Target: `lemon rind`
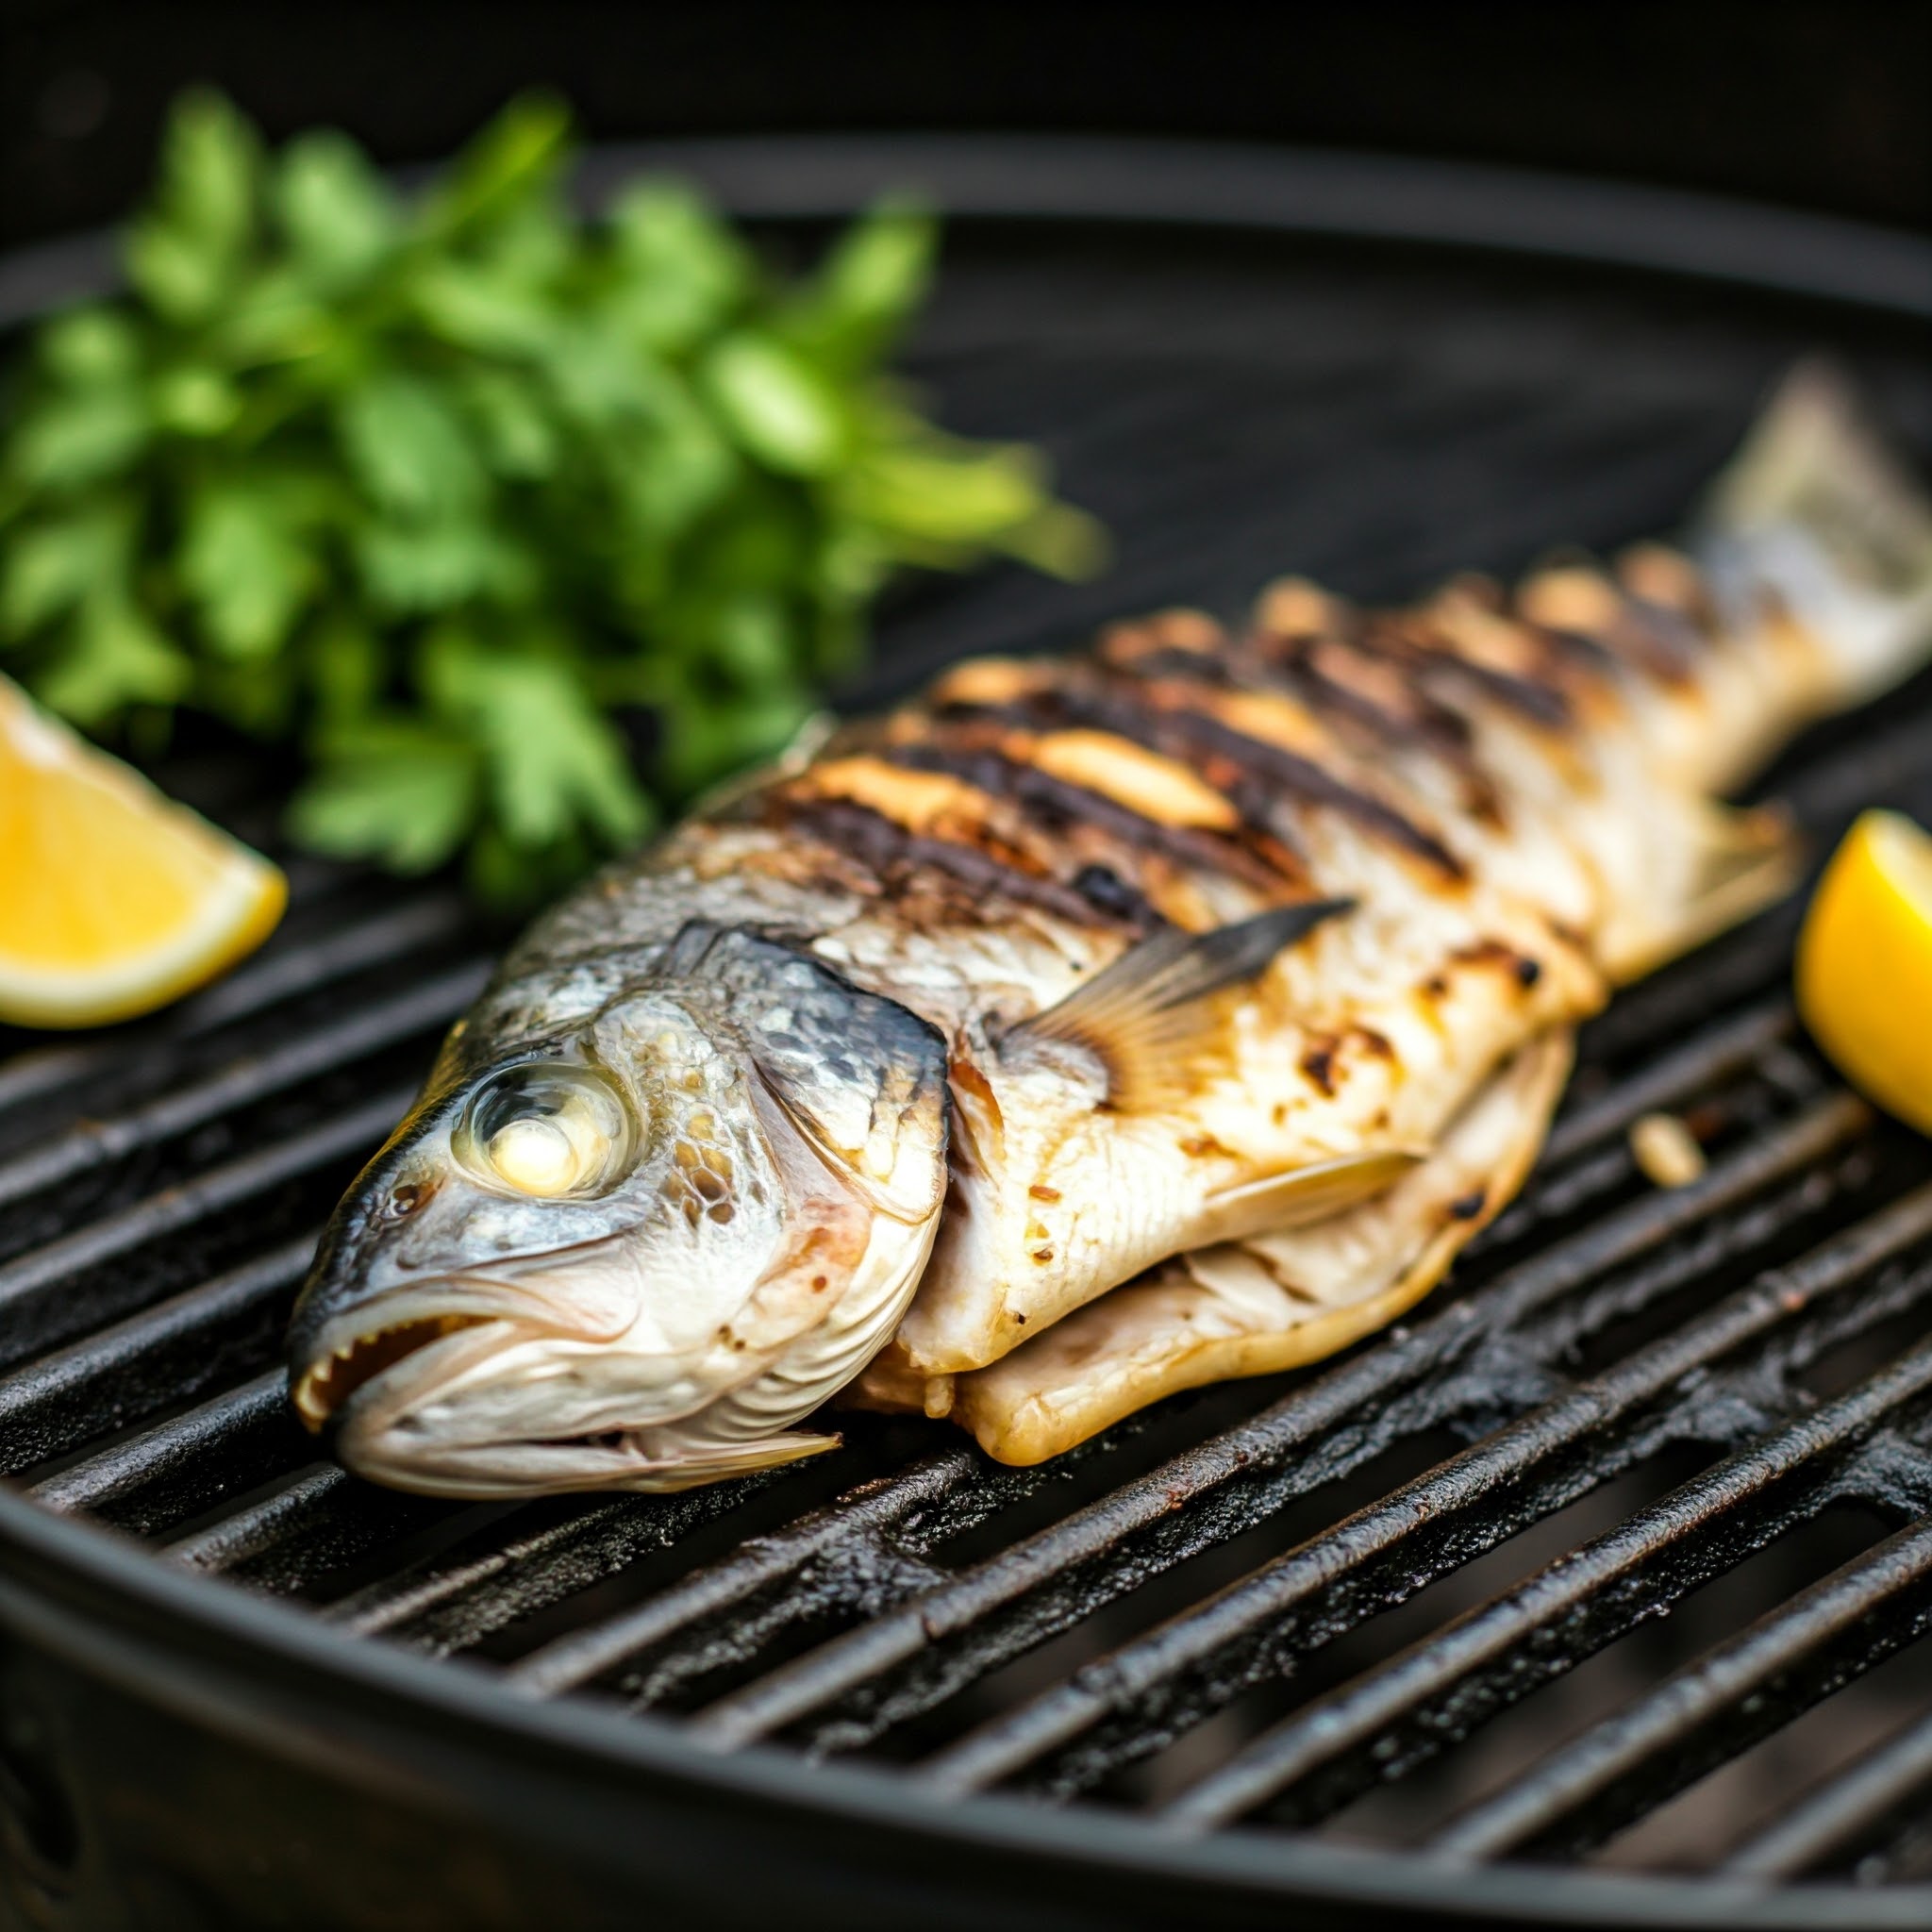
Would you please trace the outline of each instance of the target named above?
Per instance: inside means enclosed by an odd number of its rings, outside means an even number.
[[[192,919],[164,943],[95,967],[46,967],[8,958],[0,943],[0,1022],[42,1028],[78,1028],[110,1024],[150,1012],[198,988],[258,947],[278,924],[287,904],[287,882],[276,867],[238,846],[229,858],[230,873],[207,897]]]

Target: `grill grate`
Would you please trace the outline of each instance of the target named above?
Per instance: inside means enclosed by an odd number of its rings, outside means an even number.
[[[481,984],[489,945],[454,900],[308,866],[285,933],[227,983],[143,1026],[0,1058],[0,1468],[44,1507],[146,1539],[161,1564],[300,1602],[334,1629],[430,1657],[469,1657],[528,1701],[574,1695],[665,1718],[695,1745],[855,1758],[969,1808],[986,1791],[1138,1813],[1165,1840],[1242,1831],[1406,1847],[1451,1871],[1506,1859],[1704,1873],[1719,1880],[1921,1880],[1932,1866],[1932,1670],[1913,1647],[1932,1617],[1932,1161],[1838,1087],[1799,1037],[1785,991],[1795,911],[1781,908],[1634,991],[1588,1030],[1574,1088],[1531,1187],[1409,1323],[1316,1370],[1177,1398],[1044,1470],[998,1470],[941,1425],[855,1416],[838,1456],[684,1495],[462,1507],[378,1492],[321,1463],[286,1407],[275,1356],[287,1307],[326,1207],[407,1101],[433,1039]],[[1514,569],[1557,532],[1606,545],[1668,523],[1723,456],[1767,378],[1824,331],[1856,359],[1886,415],[1932,457],[1932,375],[1885,323],[1551,270],[1286,247],[1249,236],[966,225],[915,364],[964,429],[1040,436],[1121,539],[1122,566],[1101,586],[1055,589],[1008,574],[901,596],[874,696],[968,649],[1066,643],[1109,612],[1184,598],[1227,608],[1289,562],[1366,595],[1395,595],[1459,563]],[[1876,800],[1932,812],[1932,685],[1817,734],[1770,781],[1822,839]],[[1658,1193],[1635,1172],[1625,1129],[1659,1107],[1686,1115],[1712,1158],[1691,1187]],[[1803,1736],[1807,1754],[1745,1778],[1766,1749]]]

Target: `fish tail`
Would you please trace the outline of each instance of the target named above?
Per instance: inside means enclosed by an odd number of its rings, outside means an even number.
[[[1818,641],[1824,653],[1819,709],[1848,708],[1897,684],[1932,656],[1932,495],[1884,443],[1866,419],[1850,381],[1839,368],[1822,358],[1804,361],[1784,378],[1704,504],[1692,543],[1721,600],[1752,610],[1769,591]]]

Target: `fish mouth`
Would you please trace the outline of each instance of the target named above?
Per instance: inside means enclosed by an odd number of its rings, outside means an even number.
[[[439,1495],[491,1496],[603,1486],[622,1479],[637,1468],[637,1449],[625,1431],[606,1428],[543,1440],[468,1430],[448,1413],[427,1416],[449,1392],[505,1351],[543,1338],[548,1331],[538,1325],[468,1311],[418,1312],[348,1336],[291,1379],[291,1399],[301,1420],[352,1473],[386,1486]],[[533,1467],[555,1476],[551,1484],[531,1483]]]
[[[303,1321],[313,1282],[295,1310],[290,1392],[299,1417],[310,1433],[321,1434],[341,1418],[352,1400],[364,1405],[379,1383],[385,1391],[396,1385],[404,1364],[424,1391],[442,1375],[419,1374],[436,1368],[454,1374],[477,1360],[477,1349],[454,1347],[455,1337],[487,1326],[502,1343],[545,1336],[594,1343],[615,1341],[636,1319],[637,1294],[620,1271],[584,1272],[581,1264],[612,1245],[607,1241],[548,1253],[533,1262],[449,1273],[351,1303],[322,1321]],[[600,1280],[616,1284],[599,1295]]]
[[[459,1398],[453,1411],[446,1405],[459,1386],[489,1371],[492,1358],[531,1341],[570,1337],[545,1322],[434,1305],[399,1310],[387,1322],[337,1320],[291,1379],[291,1399],[301,1420],[352,1473],[381,1485],[423,1493],[477,1499],[638,1487],[678,1488],[687,1454],[650,1447],[651,1430],[601,1426],[552,1437],[499,1431],[481,1420],[465,1424]]]
[[[458,1391],[501,1353],[545,1338],[551,1330],[496,1316],[441,1310],[418,1313],[347,1337],[291,1378],[291,1398],[304,1423],[353,1474],[385,1486],[432,1495],[478,1500],[608,1491],[674,1491],[816,1454],[836,1445],[838,1438],[789,1434],[749,1441],[714,1441],[673,1418],[629,1426],[591,1425],[575,1434],[536,1435],[478,1417],[465,1422]]]
[[[350,1401],[368,1384],[425,1348],[466,1329],[484,1325],[506,1326],[490,1316],[448,1312],[412,1317],[354,1336],[293,1379],[290,1394],[301,1421],[310,1433],[319,1434],[345,1409]]]
[[[362,1418],[352,1413],[345,1419],[337,1449],[344,1462],[358,1474],[380,1484],[419,1493],[474,1500],[591,1492],[618,1489],[674,1489],[685,1486],[678,1470],[686,1458],[654,1457],[645,1445],[644,1432],[609,1429],[565,1437],[432,1441],[417,1436],[406,1419]],[[702,1468],[688,1479],[694,1483],[711,1479]]]
[[[595,1429],[575,1436],[427,1441],[413,1431],[408,1418],[351,1412],[345,1419],[337,1448],[346,1465],[368,1479],[414,1492],[470,1501],[612,1491],[671,1492],[798,1460],[839,1447],[840,1436],[792,1433],[743,1442],[708,1442],[699,1436],[681,1440],[655,1426]]]

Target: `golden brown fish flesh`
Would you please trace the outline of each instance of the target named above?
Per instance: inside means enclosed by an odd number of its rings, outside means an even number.
[[[840,731],[567,900],[532,929],[446,1052],[418,1114],[353,1193],[307,1297],[294,1348],[297,1396],[370,1475],[464,1493],[699,1480],[817,1446],[790,1426],[826,1396],[958,1419],[1003,1460],[1040,1460],[1173,1390],[1316,1359],[1390,1320],[1426,1292],[1524,1181],[1563,1088],[1574,1028],[1624,983],[1785,891],[1793,860],[1777,814],[1730,809],[1720,797],[1806,721],[1878,691],[1921,659],[1932,624],[1932,516],[1851,418],[1831,378],[1808,370],[1789,382],[1681,547],[1643,544],[1607,564],[1554,564],[1511,590],[1472,575],[1407,608],[1365,611],[1291,578],[1231,629],[1191,611],[1120,625],[1085,657],[964,662],[910,705]],[[507,1066],[590,1059],[598,1091],[484,1110]],[[403,1280],[380,1204],[404,1187],[440,1196],[442,1221]],[[595,1239],[602,1274],[577,1277],[544,1253]],[[408,1346],[396,1357],[384,1304],[408,1291]],[[522,1300],[486,1284],[520,1270]],[[615,1095],[602,1141],[584,1124]]]

